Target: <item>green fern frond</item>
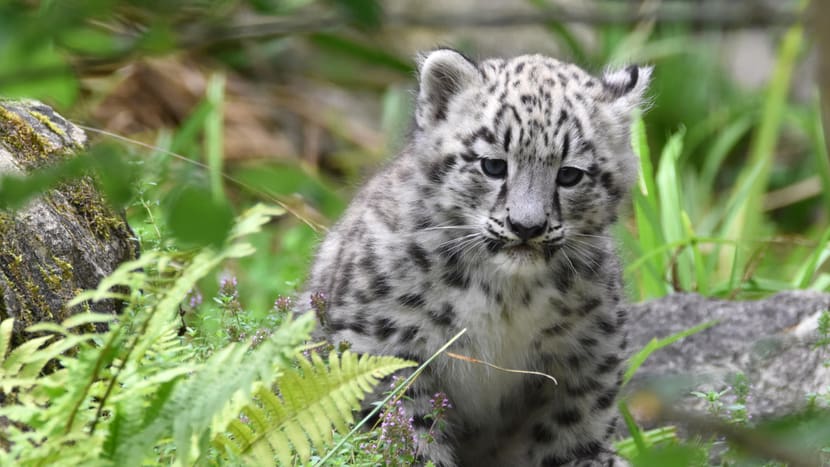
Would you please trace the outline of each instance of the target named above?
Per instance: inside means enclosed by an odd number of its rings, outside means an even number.
[[[194,453],[204,456],[215,431],[215,418],[233,399],[245,400],[257,381],[272,381],[279,368],[290,365],[290,358],[309,337],[313,316],[284,323],[270,339],[252,351],[243,345],[232,345],[202,363],[178,335],[178,307],[194,284],[225,260],[253,253],[253,247],[239,238],[254,232],[281,210],[259,206],[242,215],[227,246],[217,251],[206,249],[193,253],[147,252],[138,260],[123,264],[95,290],[80,294],[69,306],[118,296],[128,303],[120,317],[90,313],[78,314],[61,323],[39,323],[27,330],[51,334],[34,338],[11,350],[12,320],[0,321],[0,391],[17,396],[0,409],[0,415],[12,421],[0,435],[8,451],[0,452],[0,465],[141,465],[160,456],[160,449],[168,453],[166,459],[187,466],[194,462]],[[113,321],[108,332],[100,334],[74,334],[71,329],[90,322]],[[46,375],[41,374],[44,363],[57,358],[63,368]],[[111,290],[129,290],[128,294]]]
[[[256,385],[256,381],[272,381],[276,370],[289,365],[288,356],[294,354],[302,343],[308,339],[313,325],[313,316],[307,313],[295,320],[286,320],[269,339],[252,351],[246,345],[232,344],[216,352],[204,363],[194,366],[191,373],[176,380],[166,395],[151,405],[152,416],[146,416],[137,430],[132,427],[129,431],[118,427],[120,431],[109,434],[119,438],[110,442],[111,449],[105,451],[106,458],[116,465],[140,465],[162,435],[172,437],[175,443],[177,461],[184,465],[192,464],[194,459],[204,455],[208,447],[201,442],[213,439],[212,422],[237,395],[247,396]]]
[[[244,457],[252,464],[261,465],[272,464],[275,456],[281,465],[291,465],[294,452],[301,462],[308,462],[313,447],[319,451],[332,442],[333,431],[346,432],[349,424],[354,423],[353,412],[359,410],[363,398],[374,389],[382,378],[402,369],[417,364],[396,357],[363,355],[359,356],[348,351],[339,356],[334,353],[330,354],[328,364],[314,352],[309,360],[300,358],[297,368],[287,369],[278,380],[278,395],[274,393],[268,385],[259,384],[254,393],[254,401],[240,409],[248,423],[234,419],[227,426],[225,432],[214,437],[214,447],[233,458]]]

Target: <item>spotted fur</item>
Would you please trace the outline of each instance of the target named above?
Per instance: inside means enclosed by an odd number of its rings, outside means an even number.
[[[441,48],[422,57],[414,132],[407,147],[364,186],[320,247],[306,286],[309,293],[322,292],[327,298],[322,333],[332,342],[348,341],[354,351],[393,355],[423,361],[464,327],[468,330],[450,351],[506,368],[543,372],[557,378],[558,384],[538,376],[503,372],[484,365],[442,356],[411,387],[406,408],[420,431],[428,429],[429,397],[444,390],[453,404],[445,431],[419,446],[419,457],[442,466],[502,466],[615,465],[616,459],[607,446],[614,426],[613,408],[621,377],[620,363],[625,344],[620,269],[608,230],[637,173],[637,163],[629,144],[631,117],[647,86],[650,69],[631,67],[594,77],[574,65],[537,55],[474,62],[455,51]]]

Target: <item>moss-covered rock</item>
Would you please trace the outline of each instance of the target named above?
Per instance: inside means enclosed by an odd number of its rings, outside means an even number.
[[[67,308],[66,304],[78,290],[93,288],[122,262],[135,258],[138,250],[134,235],[122,216],[107,205],[96,190],[91,180],[82,178],[49,191],[15,211],[0,211],[0,319],[11,317],[16,319],[14,334],[15,345],[24,340],[23,328],[40,321],[61,321],[70,315],[90,308],[85,307]],[[81,130],[41,103],[33,101],[0,101],[0,174],[25,174],[71,156],[86,145],[86,136]],[[119,303],[110,301],[90,305],[92,311],[113,313],[119,311]]]

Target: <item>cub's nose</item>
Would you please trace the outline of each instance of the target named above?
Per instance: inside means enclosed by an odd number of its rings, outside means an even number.
[[[540,236],[545,231],[547,220],[539,224],[528,226],[512,221],[508,216],[507,221],[508,228],[523,241],[527,241],[530,239]]]

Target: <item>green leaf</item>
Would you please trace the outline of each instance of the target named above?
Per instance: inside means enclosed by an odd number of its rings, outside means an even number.
[[[72,316],[63,321],[62,326],[69,329],[91,323],[108,323],[113,321],[117,318],[111,314],[88,312],[84,313],[79,313]]]
[[[77,156],[50,167],[34,171],[27,175],[0,175],[0,209],[13,209],[18,208],[34,197],[54,187],[59,183],[81,176],[92,164],[91,158],[84,156]]]
[[[334,0],[335,5],[344,13],[348,20],[356,26],[363,29],[375,29],[380,26],[382,17],[382,11],[381,4],[375,0]]]
[[[90,154],[93,159],[96,175],[97,185],[101,190],[109,203],[116,208],[122,208],[130,202],[134,195],[134,188],[136,181],[136,169],[126,162],[121,154],[125,151],[122,147],[111,144],[100,144],[90,148]]]
[[[0,325],[0,361],[4,360],[8,351],[11,347],[11,340],[14,322],[14,318],[5,318]]]
[[[226,202],[215,199],[209,191],[195,186],[184,187],[179,193],[172,195],[172,200],[167,211],[167,221],[174,236],[187,244],[221,246],[227,237],[233,225],[233,213],[231,208]]]

